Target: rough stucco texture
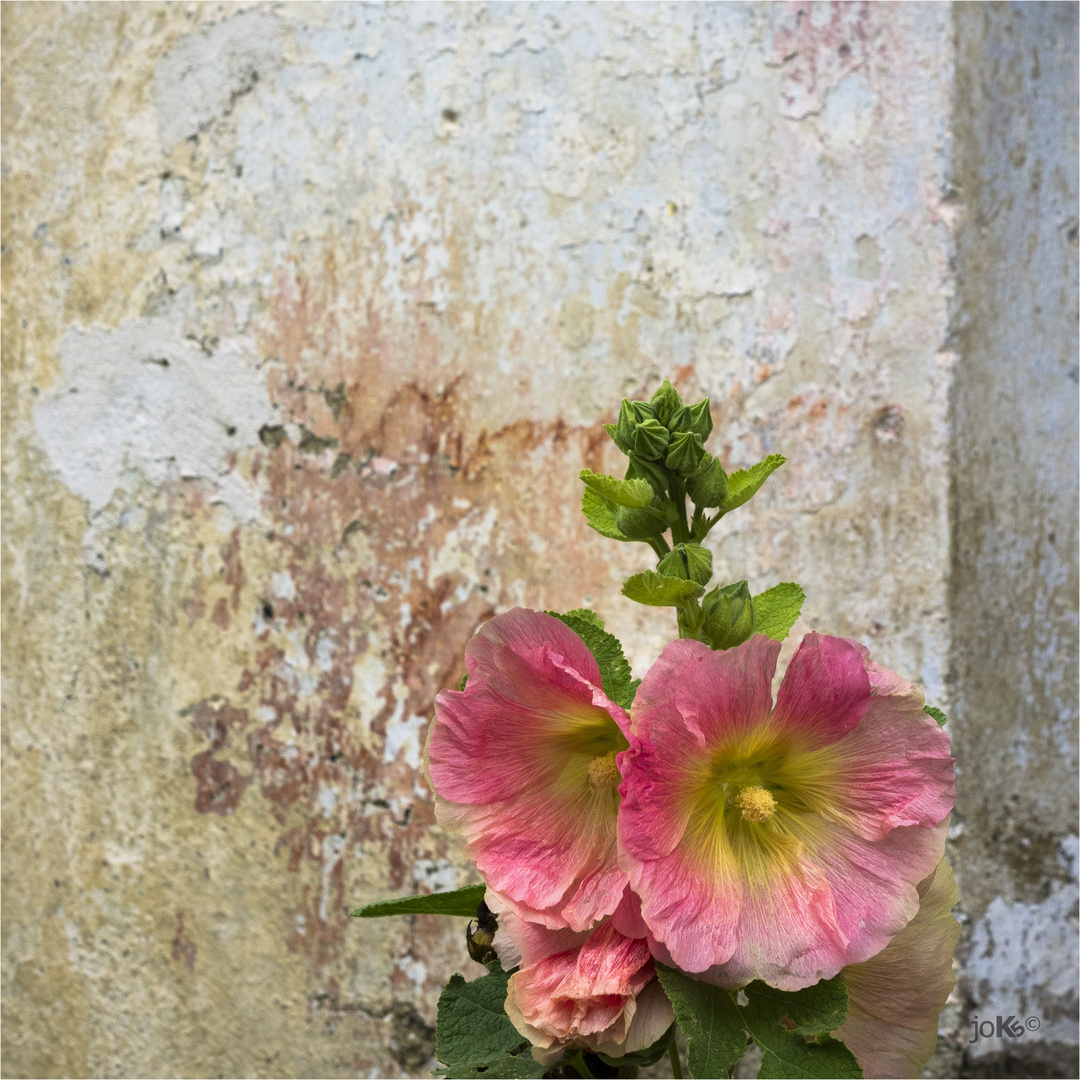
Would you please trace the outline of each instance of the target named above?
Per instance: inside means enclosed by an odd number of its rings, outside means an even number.
[[[623,638],[640,675],[674,630],[667,618],[618,599],[619,581],[648,560],[587,531],[578,511],[578,469],[615,466],[601,428],[624,395],[651,391],[662,376],[715,402],[714,450],[734,469],[777,451],[791,459],[765,493],[712,537],[720,579],[801,580],[809,597],[799,626],[855,637],[946,708],[951,255],[957,206],[947,175],[954,46],[948,5],[4,5],[4,1065],[5,1075],[424,1075],[439,988],[466,960],[460,929],[426,917],[350,924],[347,906],[472,880],[458,848],[435,827],[420,752],[435,693],[460,678],[464,643],[482,620],[515,604],[561,609],[591,603]]]
[[[1077,591],[1077,123],[1077,8],[1076,4],[960,5],[955,8],[959,44],[954,169],[966,208],[958,231],[957,350],[962,357],[953,386],[953,561],[950,590],[955,746],[961,769],[955,853],[972,934],[963,947],[972,1015],[1039,1017],[1039,1034],[1016,1041],[984,1038],[967,1047],[972,1076],[1077,1075]]]

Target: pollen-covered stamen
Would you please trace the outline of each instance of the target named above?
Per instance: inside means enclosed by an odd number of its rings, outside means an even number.
[[[741,788],[734,800],[735,805],[741,810],[744,819],[755,822],[764,822],[773,816],[776,810],[776,801],[769,791],[758,785]]]
[[[613,787],[620,782],[621,776],[616,763],[617,751],[613,750],[603,755],[595,757],[590,761],[588,769],[588,777],[591,785],[600,789]]]

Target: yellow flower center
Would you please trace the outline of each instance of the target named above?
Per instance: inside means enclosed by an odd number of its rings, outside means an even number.
[[[758,785],[743,787],[738,793],[733,801],[741,811],[744,819],[755,822],[764,822],[773,816],[776,811],[777,805],[775,799],[769,791]]]
[[[617,751],[613,750],[605,754],[593,758],[590,762],[588,768],[588,776],[590,784],[597,788],[608,788],[613,787],[620,782],[621,778],[616,762]]]

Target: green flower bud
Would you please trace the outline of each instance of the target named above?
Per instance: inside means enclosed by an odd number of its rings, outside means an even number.
[[[705,455],[701,437],[694,432],[684,431],[673,436],[670,443],[665,461],[667,468],[684,476],[688,476],[695,473]]]
[[[703,442],[707,440],[713,429],[713,424],[709,399],[705,398],[690,407],[691,418],[690,429],[700,436]]]
[[[607,431],[620,450],[628,454],[633,447],[634,434],[638,421],[633,407],[635,403],[623,398],[618,420],[615,425],[608,424],[604,425]]]
[[[678,393],[666,378],[662,385],[651,398],[649,403],[657,420],[666,425],[676,411],[683,405]]]
[[[620,532],[625,536],[634,540],[646,540],[661,535],[668,526],[664,518],[649,511],[659,509],[656,499],[653,504],[650,508],[640,509],[621,507],[616,511],[616,524]]]
[[[672,416],[667,425],[672,434],[683,431],[691,431],[697,433],[704,443],[713,429],[709,399],[706,398],[692,406],[681,406]]]
[[[754,633],[755,611],[746,580],[722,588],[718,587],[709,592],[701,602],[705,616],[704,631],[713,648],[719,650],[732,648],[748,640]]]
[[[635,423],[642,423],[647,420],[656,418],[652,407],[649,403],[642,401],[629,401],[628,404],[632,413],[633,417]]]
[[[634,435],[633,449],[637,455],[646,460],[656,460],[664,457],[670,439],[670,435],[666,427],[656,419],[648,419],[638,425]]]
[[[692,580],[701,585],[706,585],[712,575],[712,552],[698,544],[689,544],[679,544],[661,560],[657,568],[659,573],[688,580]]]
[[[695,505],[703,508],[721,506],[727,497],[728,489],[728,478],[718,459],[706,454],[703,459],[704,468],[686,480],[686,490]]]
[[[660,462],[645,460],[633,452],[629,454],[630,462],[624,479],[645,479],[651,484],[656,495],[662,499],[667,495],[668,476]]]

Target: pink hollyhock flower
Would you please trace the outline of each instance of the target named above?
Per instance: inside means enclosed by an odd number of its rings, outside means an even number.
[[[502,905],[522,918],[556,929],[586,930],[617,907],[626,885],[626,874],[617,864],[616,820],[619,802],[617,755],[628,746],[629,717],[602,692],[599,665],[583,641],[560,620],[540,612],[515,609],[485,623],[466,646],[467,689],[439,693],[426,750],[428,774],[436,796],[436,816],[443,828],[465,834],[469,855]]]
[[[917,884],[933,871],[943,852],[947,816],[956,798],[947,736],[925,713],[919,689],[871,661],[867,650],[855,641],[808,634],[793,656],[773,707],[770,689],[780,645],[759,634],[738,648],[715,652],[697,641],[672,641],[640,685],[633,709],[632,748],[619,759],[624,778],[618,833],[632,888],[638,893],[657,957],[724,987],[736,987],[758,978],[787,991],[803,988],[877,954],[918,911]]]
[[[615,914],[590,931],[553,930],[517,919],[513,914],[500,915],[500,930],[494,940],[504,967],[522,966],[509,980],[506,1013],[518,1031],[533,1043],[533,1056],[543,1064],[550,1064],[568,1048],[581,1047],[617,1058],[646,1048],[662,1036],[674,1020],[673,1010],[656,977],[636,897],[627,890]]]
[[[868,961],[844,968],[841,974],[850,998],[846,1021],[834,1034],[848,1045],[868,1078],[904,1078],[918,1075],[936,1047],[939,1014],[955,984],[951,961],[960,935],[960,926],[950,912],[959,897],[951,869],[943,859],[934,873],[919,884],[920,906],[917,914],[883,949]]]

